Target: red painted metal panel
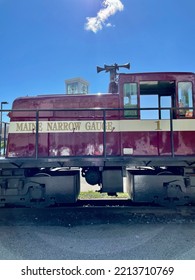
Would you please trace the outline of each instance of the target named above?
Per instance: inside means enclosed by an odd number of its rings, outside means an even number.
[[[106,139],[106,155],[119,156],[124,156],[124,149],[129,149],[129,155],[164,156],[172,154],[171,145],[171,135],[170,131],[132,131],[127,132],[113,131],[106,132],[106,136],[101,132],[93,131],[87,132],[61,132],[39,133],[38,140],[38,155],[42,157],[53,156],[73,156],[96,155],[103,155],[103,144]],[[186,80],[190,80],[194,82],[194,73],[141,73],[137,74],[119,74],[119,84],[120,94],[82,95],[47,95],[43,96],[19,98],[14,101],[13,106],[13,110],[27,110],[25,111],[15,111],[10,114],[11,122],[17,121],[22,122],[26,121],[28,122],[36,120],[36,112],[31,110],[45,109],[39,113],[39,121],[59,121],[63,122],[68,121],[93,121],[98,120],[103,123],[103,111],[95,110],[97,111],[63,111],[63,109],[102,108],[123,108],[123,83],[128,82],[133,82],[157,80],[170,81],[175,80],[176,82]],[[36,153],[36,131],[24,133],[10,133],[8,139],[7,156],[34,157]],[[195,131],[174,131],[173,138],[175,155],[195,155],[195,148],[193,143],[195,142]],[[106,112],[106,120],[120,120],[125,119],[122,111],[112,111]],[[54,111],[59,108],[62,111]]]

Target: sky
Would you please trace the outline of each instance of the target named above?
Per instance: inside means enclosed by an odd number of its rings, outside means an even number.
[[[11,108],[13,100],[18,97],[30,95],[61,93],[65,93],[65,85],[64,80],[76,77],[80,77],[90,82],[89,93],[107,92],[109,80],[109,75],[103,71],[97,74],[96,67],[117,63],[122,64],[130,62],[131,66],[130,71],[121,67],[120,71],[125,73],[167,71],[180,71],[195,72],[194,58],[195,54],[195,0],[189,0],[0,0],[0,102],[5,101],[10,103],[3,108]]]

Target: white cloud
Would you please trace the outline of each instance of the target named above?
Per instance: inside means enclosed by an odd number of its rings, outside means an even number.
[[[115,27],[115,25],[110,24],[112,23],[108,23],[107,22],[106,27]]]
[[[122,11],[124,8],[124,6],[120,0],[104,0],[103,3],[103,8],[98,12],[96,17],[87,17],[87,22],[85,26],[85,29],[93,32],[96,33],[103,28],[104,25],[108,27],[109,27],[113,26],[109,23],[105,25],[106,20],[111,16],[113,15],[118,11]]]

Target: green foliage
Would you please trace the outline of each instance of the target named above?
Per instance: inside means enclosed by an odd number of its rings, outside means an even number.
[[[1,143],[0,148],[3,149],[4,147],[4,141],[1,141]]]
[[[102,193],[96,192],[92,190],[85,192],[81,192],[79,196],[79,199],[109,199],[124,198],[128,199],[129,197],[127,193],[117,193],[117,197],[115,196],[110,196],[105,193]]]

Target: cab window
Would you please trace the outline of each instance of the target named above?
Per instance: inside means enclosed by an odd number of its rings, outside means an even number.
[[[178,104],[180,109],[179,110],[179,116],[184,117],[192,117],[193,115],[193,110],[189,108],[191,107],[192,109],[193,105],[192,90],[192,83],[190,82],[179,82],[178,85]]]
[[[125,83],[124,86],[124,91],[123,89],[124,95],[124,108],[132,109],[130,110],[124,110],[124,116],[128,118],[137,118],[138,116],[138,110],[133,110],[133,108],[138,108],[138,88],[137,83]]]

